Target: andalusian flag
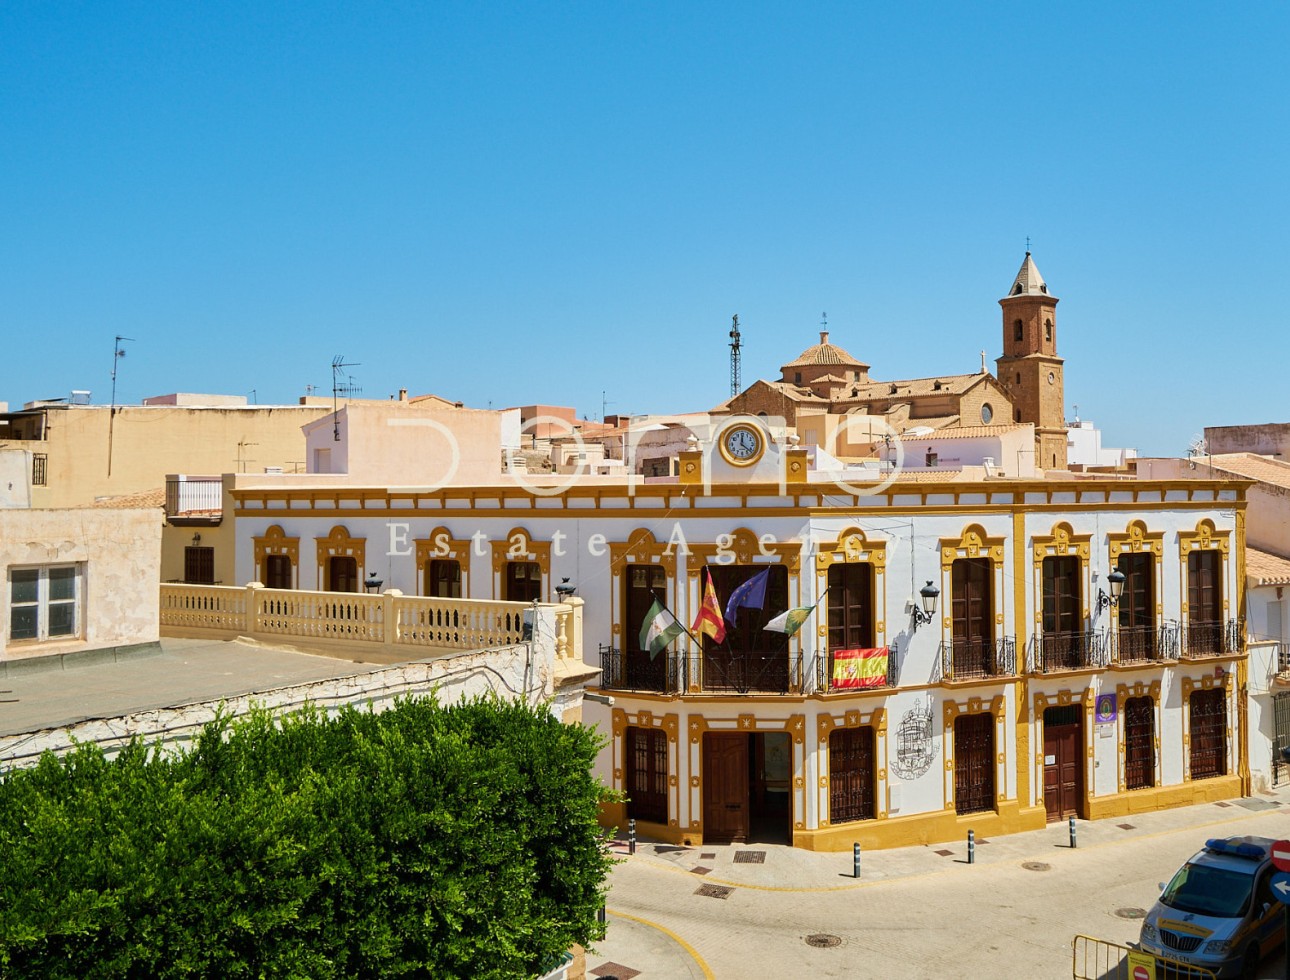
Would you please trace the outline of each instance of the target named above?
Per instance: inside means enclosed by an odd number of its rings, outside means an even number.
[[[709,570],[704,567],[704,592],[701,606],[691,628],[694,633],[709,635],[717,644],[724,641],[726,633],[726,628],[718,598]]]
[[[765,630],[780,632],[790,637],[796,633],[814,610],[815,606],[809,607],[798,607],[790,609],[772,619],[764,626]]]
[[[684,632],[684,628],[666,608],[655,598],[642,626],[639,635],[640,647],[649,651],[651,661],[662,650],[666,648],[677,636]]]

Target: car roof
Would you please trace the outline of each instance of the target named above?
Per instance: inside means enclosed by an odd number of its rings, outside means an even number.
[[[1276,841],[1267,837],[1244,836],[1209,839],[1202,850],[1192,857],[1189,863],[1209,867],[1222,868],[1240,873],[1253,875],[1270,861],[1271,850]]]

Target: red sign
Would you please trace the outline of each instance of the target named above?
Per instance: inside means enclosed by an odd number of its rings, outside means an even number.
[[[1134,968],[1133,973],[1133,980],[1151,980],[1150,973],[1146,967],[1139,965]]]
[[[1283,871],[1290,872],[1290,840],[1279,840],[1272,845],[1271,852],[1271,859],[1273,864],[1278,870]]]

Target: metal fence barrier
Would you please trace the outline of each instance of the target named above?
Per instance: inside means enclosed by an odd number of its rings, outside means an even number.
[[[1158,980],[1216,980],[1218,974],[1206,968],[1190,965],[1171,958],[1144,953],[1126,946],[1077,934],[1072,943],[1072,980],[1136,980],[1143,978]]]

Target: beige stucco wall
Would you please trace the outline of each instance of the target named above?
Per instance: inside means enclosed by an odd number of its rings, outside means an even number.
[[[304,469],[303,425],[327,413],[326,408],[297,406],[220,408],[118,406],[112,434],[112,473],[108,475],[109,408],[104,406],[51,407],[46,441],[10,442],[10,447],[48,455],[47,486],[32,488],[32,507],[76,507],[102,498],[164,488],[166,473],[217,474],[232,472],[261,472],[269,466]]]
[[[304,436],[309,469],[313,473],[316,450],[330,450],[332,483],[345,483],[342,473],[364,485],[389,485],[394,486],[493,483],[501,476],[503,411],[430,407],[400,402],[367,404],[355,402],[343,407],[335,424],[330,416],[305,427]]]
[[[0,565],[4,570],[4,587],[0,602],[3,612],[3,660],[9,660],[157,641],[159,634],[159,569],[161,522],[158,509],[75,508],[69,509],[0,511]],[[10,577],[13,567],[80,564],[79,635],[75,639],[10,642]]]

